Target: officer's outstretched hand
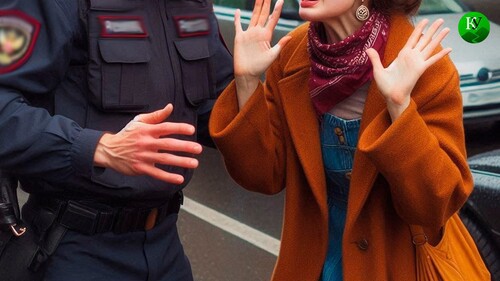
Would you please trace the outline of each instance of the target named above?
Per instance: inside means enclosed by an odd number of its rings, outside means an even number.
[[[106,133],[100,140],[97,146],[94,158],[94,164],[100,167],[111,168],[126,175],[146,175],[169,183],[180,184],[185,180],[182,175],[170,173],[156,167],[156,164],[169,165],[187,168],[196,168],[198,165],[198,160],[194,158],[178,156],[170,152],[183,152],[191,154],[199,154],[202,150],[202,146],[195,142],[176,139],[168,137],[170,135],[192,135],[195,131],[194,126],[184,123],[163,122],[169,117],[173,110],[173,106],[169,103],[165,108],[151,113],[138,115],[122,129],[119,133],[115,134]]]

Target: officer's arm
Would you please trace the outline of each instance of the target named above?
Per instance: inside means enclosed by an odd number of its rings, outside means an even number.
[[[71,44],[78,26],[78,16],[77,1],[59,1],[2,0],[0,4],[0,18],[3,23],[0,27],[0,157],[0,168],[23,176],[43,178],[52,181],[63,181],[77,174],[89,173],[96,144],[102,133],[95,131],[83,129],[76,123],[62,116],[52,116],[47,110],[29,105],[28,99],[50,101],[53,89],[60,83],[70,63]],[[19,48],[15,40],[25,40],[25,47]]]
[[[233,62],[231,53],[227,48],[219,32],[217,20],[213,12],[210,16],[212,33],[210,39],[211,47],[214,51],[213,61],[216,80],[216,92],[218,96],[233,79]],[[208,132],[208,123],[212,108],[216,100],[208,100],[201,105],[198,111],[197,136],[199,142],[203,145],[210,147],[215,147],[215,146]]]

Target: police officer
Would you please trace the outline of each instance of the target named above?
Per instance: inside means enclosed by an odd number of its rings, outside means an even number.
[[[23,209],[23,220],[44,240],[31,266],[45,270],[45,280],[192,280],[192,273],[178,236],[176,226],[177,214],[182,198],[181,190],[189,181],[198,163],[194,156],[203,150],[200,144],[211,144],[206,128],[213,100],[232,78],[232,57],[221,40],[210,0],[1,0],[0,9],[0,168],[17,176],[23,189],[31,194]],[[54,237],[53,229],[65,229]]]

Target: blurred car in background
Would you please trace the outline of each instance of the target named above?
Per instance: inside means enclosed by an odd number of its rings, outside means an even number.
[[[428,18],[431,22],[438,18],[443,18],[446,24],[452,31],[443,42],[443,46],[449,47],[453,49],[450,55],[456,66],[460,75],[460,85],[463,98],[464,114],[464,122],[476,122],[500,120],[500,54],[498,48],[500,44],[500,26],[490,21],[490,36],[482,42],[477,44],[468,43],[461,38],[458,32],[458,24],[460,19],[468,10],[466,6],[458,0],[423,0],[422,4],[416,17],[415,22],[423,18]],[[214,9],[219,21],[221,31],[229,48],[233,49],[234,27],[234,14],[236,9],[241,9],[241,22],[245,27],[249,22],[253,8],[254,0],[214,0]],[[285,0],[281,18],[275,30],[274,42],[302,23],[298,15],[299,1],[295,0]]]
[[[498,24],[500,24],[500,6],[498,0],[480,0],[482,1],[474,0],[462,0],[471,11],[477,11],[482,13],[486,15],[490,21],[492,21]]]
[[[469,158],[469,165],[471,169],[475,184],[475,188],[465,205],[461,210],[460,215],[464,223],[473,237],[480,252],[491,273],[492,281],[500,281],[500,149],[479,154]]]

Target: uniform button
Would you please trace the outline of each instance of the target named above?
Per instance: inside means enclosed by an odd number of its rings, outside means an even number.
[[[368,245],[369,245],[367,240],[365,239],[363,239],[357,242],[357,244],[358,248],[363,251],[366,251],[368,249]]]
[[[351,175],[352,173],[351,172],[347,172],[346,174],[345,172],[345,177],[349,180],[351,180]]]

